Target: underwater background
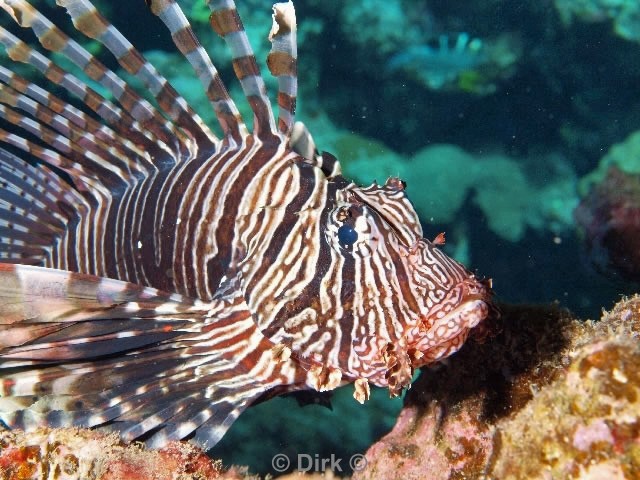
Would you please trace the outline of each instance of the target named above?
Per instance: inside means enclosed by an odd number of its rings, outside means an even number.
[[[492,278],[499,302],[525,304],[558,303],[583,318],[597,318],[622,296],[637,292],[640,270],[640,5],[637,0],[457,0],[295,0],[298,23],[299,90],[297,119],[306,123],[320,149],[338,156],[346,176],[363,185],[395,175],[405,179],[428,238],[446,231],[446,251],[483,277]],[[388,400],[386,391],[375,390],[365,407],[353,402],[351,386],[334,393],[331,411],[313,398],[303,408],[295,398],[277,398],[247,410],[210,454],[228,464],[249,465],[252,473],[274,473],[270,460],[276,453],[347,457],[365,449],[393,426],[403,399]],[[217,124],[197,78],[174,47],[165,28],[147,10],[144,0],[112,1],[94,1],[110,20],[145,54],[214,129]],[[243,98],[232,73],[226,46],[208,26],[209,10],[203,0],[179,1],[236,100]],[[267,37],[271,24],[271,0],[237,0],[237,6],[261,66],[270,47]],[[36,3],[58,24],[69,25],[63,10],[42,1]],[[116,69],[113,59],[101,54],[106,64]],[[264,75],[273,93],[276,83]],[[78,38],[70,26],[66,31]]]

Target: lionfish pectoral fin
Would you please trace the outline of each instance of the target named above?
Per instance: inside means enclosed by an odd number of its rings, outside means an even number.
[[[190,438],[205,449],[214,446],[243,410],[271,389],[283,384],[282,371],[292,371],[291,365],[281,362],[274,369],[269,366],[273,345],[257,329],[241,295],[231,290],[225,297],[207,303],[120,281],[53,269],[20,265],[0,264],[0,421],[11,428],[31,429],[44,425],[52,427],[72,426],[89,427],[101,425],[118,432],[124,441],[142,439],[157,448],[169,441]]]
[[[13,367],[18,363],[54,362],[93,358],[117,353],[168,340],[189,331],[193,318],[202,317],[208,310],[208,304],[180,296],[112,279],[41,267],[0,263],[0,368],[6,367],[8,361]]]

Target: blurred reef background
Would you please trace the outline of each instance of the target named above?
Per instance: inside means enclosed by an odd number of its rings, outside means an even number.
[[[640,6],[639,0],[295,0],[298,22],[299,90],[297,118],[306,124],[320,149],[338,156],[346,176],[364,185],[396,174],[405,180],[429,238],[446,231],[446,251],[482,276],[492,278],[499,302],[526,304],[557,304],[582,318],[596,319],[623,296],[637,292],[640,275]],[[403,399],[389,400],[385,391],[377,391],[363,408],[351,399],[351,386],[334,394],[332,411],[320,405],[299,406],[295,398],[278,398],[248,410],[211,454],[225,463],[248,465],[256,474],[272,472],[271,459],[275,453],[346,457],[366,449],[394,425]],[[145,54],[213,127],[216,122],[197,78],[175,49],[165,29],[147,12],[144,0],[118,2],[99,1],[110,19]],[[243,98],[232,73],[226,47],[208,25],[209,11],[203,0],[179,1],[236,100]],[[271,0],[235,0],[261,65],[269,49]],[[42,6],[55,19],[65,17],[61,9]],[[115,68],[113,60],[104,55],[105,63]],[[275,83],[265,75],[273,93]]]

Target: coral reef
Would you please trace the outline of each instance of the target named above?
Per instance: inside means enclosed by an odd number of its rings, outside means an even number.
[[[631,41],[640,42],[640,4],[635,0],[555,0],[554,3],[562,19],[566,24],[570,24],[574,18],[587,22],[599,22],[608,20],[612,21],[616,34],[623,38]]]
[[[610,147],[606,154],[601,158],[596,169],[584,176],[579,183],[579,191],[581,195],[586,195],[593,186],[603,181],[607,175],[611,166],[623,172],[636,174],[640,174],[640,129],[627,136],[622,142],[616,143]]]
[[[575,210],[575,218],[578,226],[581,230],[592,261],[601,272],[612,275],[620,275],[623,279],[640,282],[640,174],[625,173],[612,165],[603,181],[594,185]]]
[[[636,367],[640,362],[640,296],[621,302],[598,322],[574,320],[566,311],[555,308],[505,307],[503,316],[496,326],[498,333],[484,344],[469,344],[446,364],[425,370],[407,395],[404,408],[393,431],[370,448],[366,455],[367,468],[355,474],[353,479],[435,479],[489,478],[512,479],[539,478],[606,479],[640,478],[640,375]]]
[[[61,480],[188,480],[239,479],[244,478],[238,470],[234,469],[224,472],[220,463],[212,460],[196,447],[184,442],[176,442],[160,450],[147,450],[140,444],[123,445],[115,434],[107,434],[96,431],[80,429],[42,429],[28,433],[18,431],[0,431],[0,477],[4,480],[34,480],[38,479]]]

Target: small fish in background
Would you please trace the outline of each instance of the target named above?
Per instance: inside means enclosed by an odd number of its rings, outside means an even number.
[[[468,34],[463,32],[455,36],[439,35],[436,45],[413,45],[391,56],[386,66],[389,72],[401,70],[410,72],[418,77],[425,85],[434,90],[439,90],[453,83],[464,73],[475,69],[487,60],[482,41],[477,38],[471,38]]]
[[[1,27],[0,40],[10,58],[39,72],[49,91],[18,75],[14,66],[0,65],[0,114],[10,129],[0,131],[0,419],[11,428],[32,429],[38,426],[110,426],[126,441],[144,439],[153,448],[187,437],[206,449],[215,445],[245,408],[266,397],[308,389],[324,392],[352,382],[358,402],[368,400],[370,384],[388,388],[393,397],[409,387],[414,370],[453,354],[488,315],[491,303],[491,287],[437,248],[443,242],[426,240],[402,181],[392,177],[383,185],[360,187],[342,177],[339,162],[328,153],[320,153],[304,125],[294,122],[297,87],[296,19],[292,2],[275,4],[268,67],[278,82],[276,119],[255,58],[233,0],[209,0],[212,28],[225,40],[232,54],[234,70],[255,117],[250,131],[179,6],[172,0],[148,0],[150,13],[158,16],[204,86],[223,134],[218,138],[168,82],[88,0],[57,0],[81,33],[105,45],[123,69],[143,82],[148,100],[25,0],[0,0],[0,10],[36,36],[42,46],[28,45]],[[42,47],[74,63],[113,97],[108,100],[41,52]],[[78,99],[75,107],[50,92],[60,86]]]
[[[505,32],[490,38],[480,39],[463,32],[458,34],[444,34],[439,36],[435,42],[417,45],[410,45],[391,56],[386,63],[386,71],[393,74],[401,73],[406,75],[433,91],[451,91],[483,96],[495,93],[501,84],[515,74],[522,56],[522,41],[517,33]]]

